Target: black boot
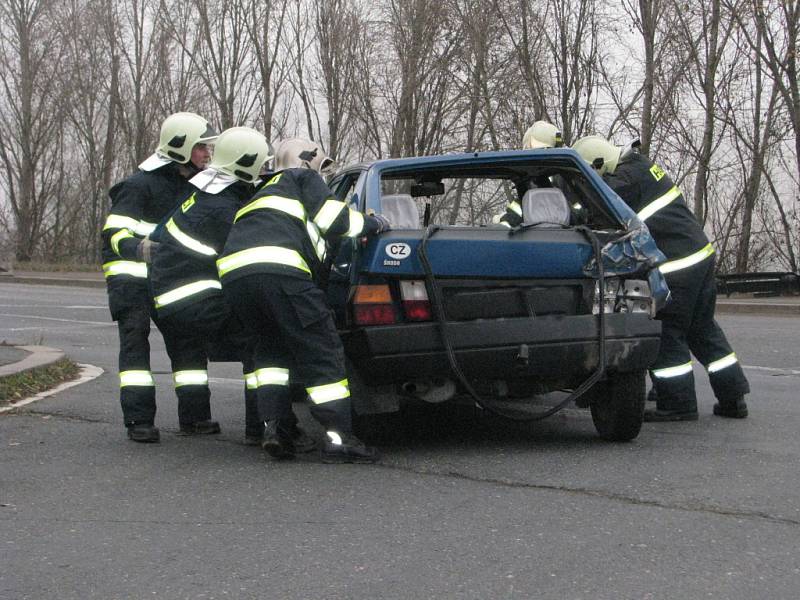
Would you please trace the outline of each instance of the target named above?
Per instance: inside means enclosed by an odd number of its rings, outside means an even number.
[[[146,443],[158,443],[160,440],[160,434],[158,428],[157,428],[151,424],[137,424],[135,423],[127,426],[127,432],[128,438],[135,442]]]
[[[322,452],[322,460],[326,463],[375,463],[379,458],[379,452],[373,447],[367,446],[352,434],[346,435],[340,435],[336,432],[330,431],[327,435]]]
[[[663,410],[657,409],[651,410],[649,409],[644,411],[644,422],[664,422],[687,421],[697,421],[699,417],[697,410]]]
[[[713,414],[717,416],[741,419],[748,417],[748,409],[743,395],[730,400],[721,400],[713,406]]]
[[[295,448],[292,437],[291,432],[279,427],[278,420],[269,420],[265,424],[261,445],[263,450],[272,457],[276,459],[286,459],[293,458],[295,454]]]
[[[181,425],[178,434],[178,435],[187,436],[200,435],[217,434],[221,432],[221,428],[218,422],[211,420],[205,420],[192,423],[191,424]]]

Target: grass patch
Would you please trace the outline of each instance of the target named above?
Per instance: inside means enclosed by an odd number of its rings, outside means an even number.
[[[13,402],[52,388],[63,382],[76,379],[80,372],[79,366],[68,358],[64,358],[50,365],[37,368],[21,373],[0,378],[0,405],[6,405]]]

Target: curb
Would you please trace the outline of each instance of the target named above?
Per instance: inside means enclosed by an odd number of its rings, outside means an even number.
[[[768,303],[750,302],[734,302],[718,301],[716,305],[716,313],[721,314],[759,314],[777,316],[800,316],[800,304],[796,303],[784,303],[772,302]]]
[[[50,365],[57,362],[65,357],[64,351],[60,349],[43,346],[17,346],[17,347],[30,353],[31,354],[20,361],[6,365],[0,367],[0,378],[18,374],[34,369]]]
[[[101,279],[77,278],[68,278],[25,276],[6,275],[0,277],[0,283],[12,283],[42,285],[59,285],[75,287],[100,288],[105,288],[105,281]]]

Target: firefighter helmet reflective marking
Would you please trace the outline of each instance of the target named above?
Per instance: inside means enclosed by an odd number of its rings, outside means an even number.
[[[209,167],[230,175],[242,181],[251,182],[258,178],[265,163],[273,157],[269,144],[264,136],[254,129],[247,127],[233,127],[222,132],[216,140],[213,156]]]
[[[654,377],[661,379],[673,378],[686,375],[692,372],[692,362],[690,361],[680,365],[658,369],[652,371]]]
[[[556,126],[546,121],[540,120],[534,123],[525,133],[523,137],[522,144],[522,149],[534,149],[560,147],[562,143],[561,135]]]
[[[193,147],[197,144],[210,144],[214,142],[219,134],[209,125],[208,121],[199,115],[189,112],[178,112],[167,117],[162,124],[157,149],[157,154],[178,163],[183,164],[189,162]]]
[[[605,137],[598,135],[590,135],[579,139],[573,144],[572,148],[601,175],[610,174],[614,174],[621,155],[621,148],[611,144]]]
[[[275,170],[280,171],[291,168],[308,168],[321,173],[330,170],[334,164],[334,159],[325,155],[319,144],[300,138],[296,138],[281,141],[276,148],[275,157]]]

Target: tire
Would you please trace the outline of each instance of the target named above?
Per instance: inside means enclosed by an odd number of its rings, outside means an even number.
[[[632,440],[638,436],[642,426],[646,395],[645,376],[645,371],[624,373],[616,373],[609,375],[608,380],[598,385],[596,390],[592,390],[592,399],[590,405],[593,422],[600,437],[606,440],[619,442]]]

